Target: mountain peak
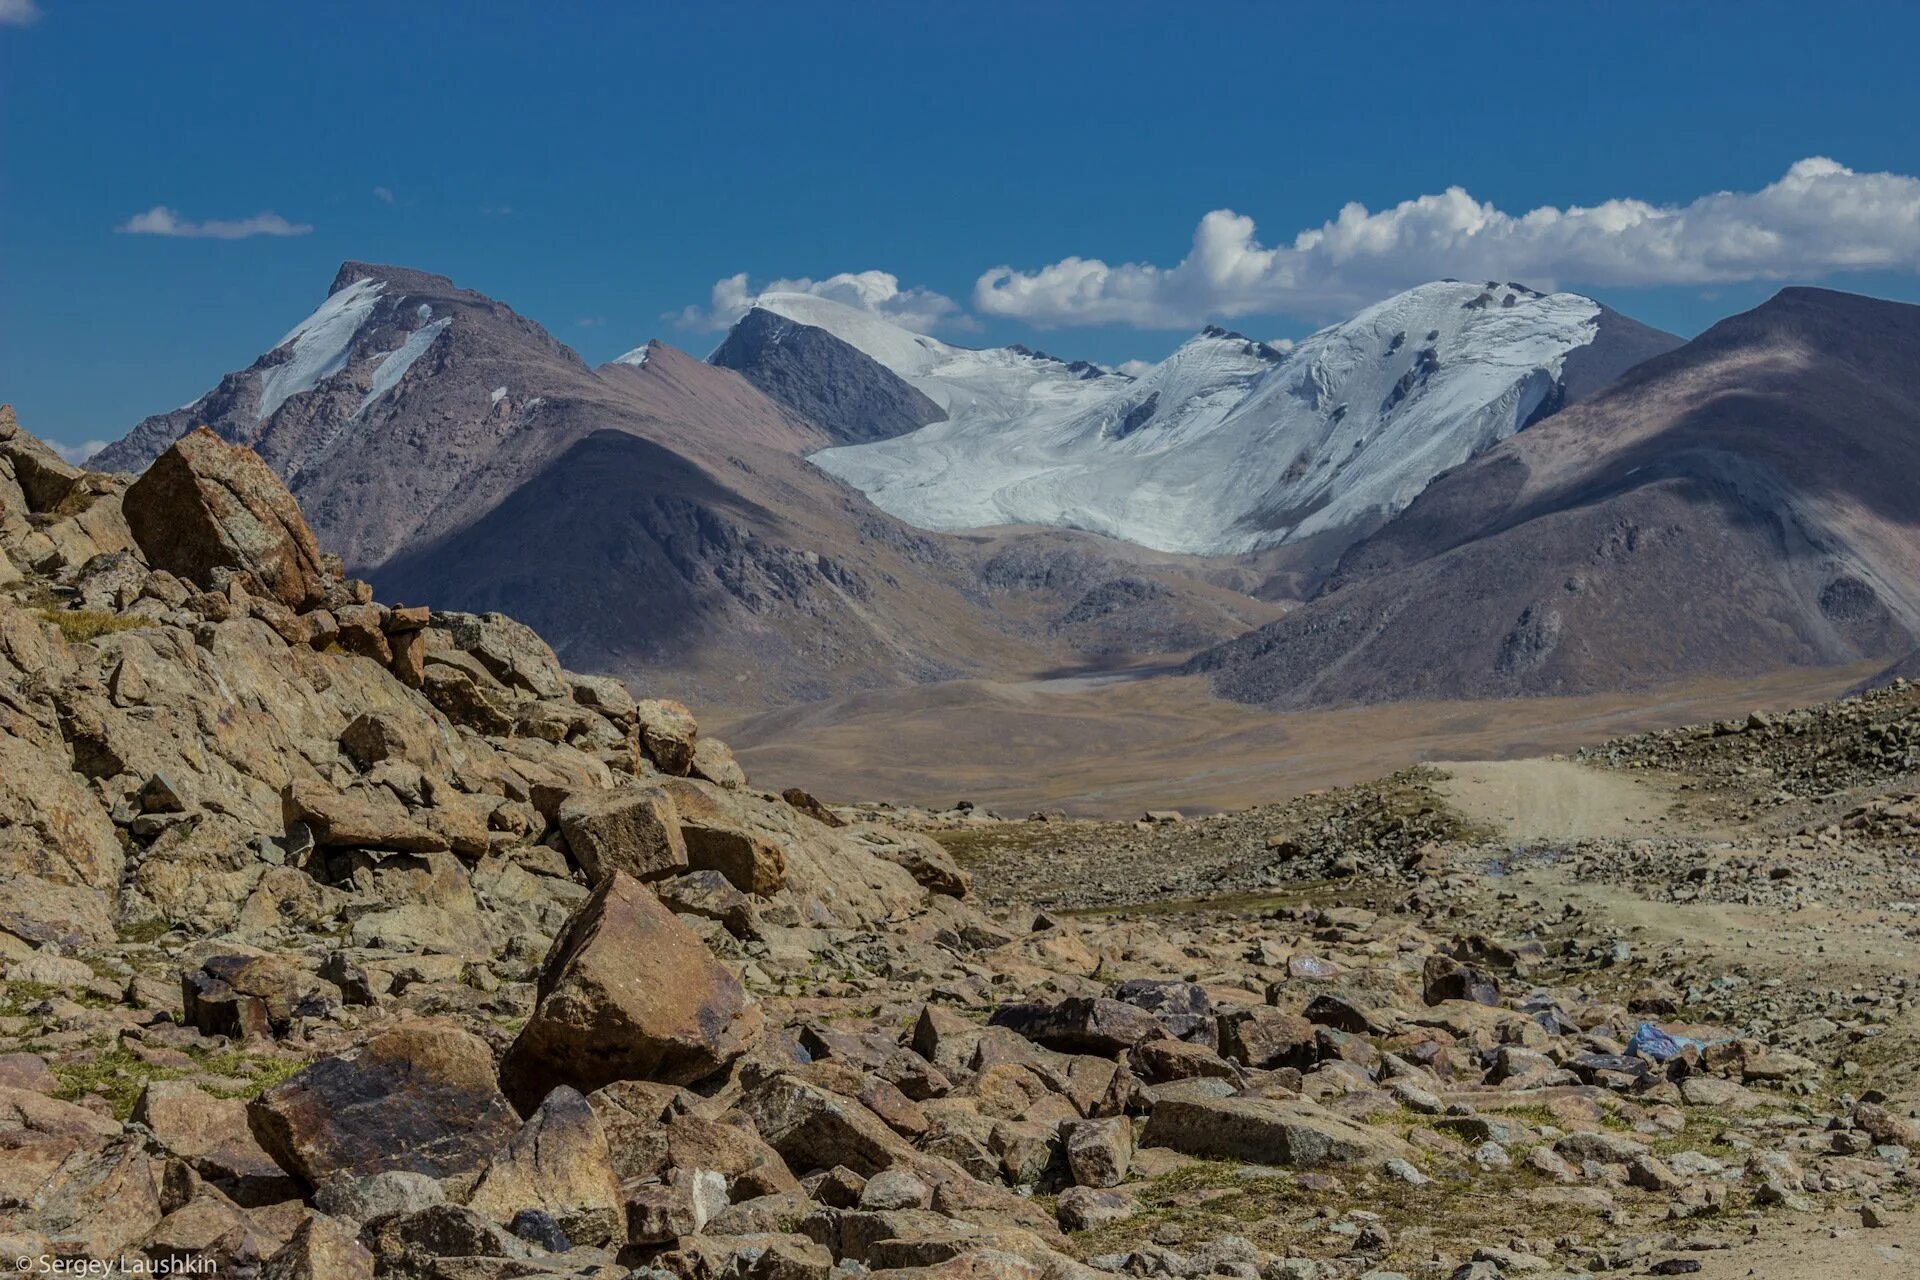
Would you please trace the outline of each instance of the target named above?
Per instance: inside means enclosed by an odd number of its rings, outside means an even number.
[[[361,280],[368,279],[384,283],[392,290],[410,293],[467,293],[472,291],[459,289],[448,277],[401,265],[372,263],[358,260],[347,260],[340,266],[328,290],[329,296],[351,286]]]

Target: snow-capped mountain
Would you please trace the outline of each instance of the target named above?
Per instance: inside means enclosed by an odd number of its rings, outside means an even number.
[[[948,419],[896,438],[820,451],[811,461],[859,488],[885,511],[932,530],[1028,523],[1079,528],[1169,552],[1231,554],[1305,542],[1329,557],[1406,506],[1431,479],[1678,342],[1574,293],[1541,294],[1518,285],[1445,281],[1416,287],[1312,336],[1289,352],[1211,327],[1136,379],[1011,348],[974,351],[903,330],[878,317],[807,295],[768,295],[760,307],[826,330],[872,357],[947,410]]]

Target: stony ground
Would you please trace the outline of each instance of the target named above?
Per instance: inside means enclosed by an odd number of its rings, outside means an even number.
[[[199,1259],[233,1275],[821,1280],[873,1273],[1064,1280],[1113,1275],[1311,1280],[1607,1274],[1799,1276],[1834,1259],[1862,1280],[1909,1270],[1915,1217],[1915,750],[1920,690],[1907,685],[1808,711],[1633,738],[1571,758],[1431,767],[1225,816],[1116,823],[824,806],[803,793],[758,791],[681,707],[563,671],[539,638],[508,620],[381,606],[314,551],[291,502],[249,454],[190,437],[163,493],[81,473],[0,432],[0,1256],[77,1266],[86,1258]]]

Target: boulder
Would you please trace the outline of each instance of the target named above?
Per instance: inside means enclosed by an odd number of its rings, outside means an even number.
[[[1110,1056],[1150,1040],[1168,1037],[1168,1029],[1152,1014],[1132,1004],[1103,997],[1071,997],[1054,1004],[1019,1004],[1000,1007],[990,1018],[990,1025],[1008,1028],[1031,1040],[1058,1051]]]
[[[573,1243],[598,1246],[615,1239],[623,1224],[623,1202],[605,1131],[585,1097],[564,1085],[551,1092],[511,1141],[493,1158],[467,1205],[506,1226],[524,1209],[538,1209],[550,1215]]]
[[[675,875],[689,868],[688,850],[672,797],[658,788],[633,788],[616,790],[575,792],[561,805],[557,819],[574,857],[591,882],[598,884],[616,872],[644,881]]]
[[[215,1097],[182,1080],[150,1080],[137,1101],[131,1118],[147,1127],[155,1143],[242,1204],[272,1203],[298,1196],[298,1190],[254,1138],[249,1128],[246,1103],[242,1100]]]
[[[552,649],[531,628],[501,613],[472,614],[449,612],[434,612],[431,619],[432,628],[445,634],[456,650],[471,655],[500,685],[540,699],[567,700],[573,695],[569,681]]]
[[[247,572],[270,597],[297,611],[317,606],[326,598],[326,576],[319,547],[295,500],[271,469],[252,450],[228,444],[204,426],[186,434],[160,455],[124,493],[121,510],[149,566],[171,572],[209,589],[219,585],[218,570]]]
[[[259,1272],[260,1280],[373,1280],[375,1263],[372,1253],[360,1243],[354,1230],[349,1225],[317,1212],[309,1216],[298,1226],[285,1245],[268,1259]]]
[[[118,886],[124,857],[113,825],[62,751],[51,750],[0,731],[0,877],[29,876],[59,885],[109,892]],[[65,931],[56,917],[37,926],[25,911],[9,925],[10,908],[0,904],[0,927],[36,942],[54,940]]]
[[[1125,1181],[1133,1150],[1133,1134],[1130,1120],[1123,1115],[1103,1119],[1076,1121],[1062,1127],[1067,1160],[1075,1183],[1082,1187],[1111,1188]]]
[[[787,875],[786,859],[782,846],[769,836],[708,818],[684,819],[681,829],[685,839],[688,864],[696,870],[717,872],[743,893],[769,898],[785,886]]]
[[[1349,1120],[1313,1103],[1250,1097],[1208,1098],[1189,1095],[1163,1098],[1155,1106],[1140,1141],[1143,1147],[1163,1146],[1202,1159],[1229,1159],[1261,1164],[1300,1167],[1356,1162],[1380,1163],[1393,1158],[1412,1158],[1413,1149],[1390,1133]]]
[[[1124,1191],[1075,1186],[1061,1191],[1056,1201],[1056,1213],[1061,1227],[1068,1231],[1081,1231],[1130,1219],[1140,1212],[1139,1202]]]
[[[395,1169],[440,1177],[476,1173],[518,1130],[518,1121],[497,1083],[492,1053],[482,1039],[449,1024],[424,1019],[385,1030],[354,1051],[318,1060],[248,1104],[251,1133],[282,1168],[313,1188],[338,1175],[367,1175]]]
[[[900,866],[911,874],[915,881],[931,893],[964,898],[970,892],[971,875],[960,868],[947,851],[933,839],[922,834],[879,825],[862,823],[848,827],[848,835],[877,857]]]
[[[1216,1036],[1216,1013],[1205,988],[1193,983],[1162,979],[1133,979],[1118,983],[1110,992],[1111,998],[1145,1010],[1155,1016],[1171,1035],[1179,1039],[1211,1044]]]
[[[1428,956],[1423,969],[1423,999],[1428,1006],[1436,1006],[1448,1001],[1461,1000],[1494,1007],[1500,1003],[1500,986],[1493,975],[1439,953]]]
[[[1293,1067],[1304,1070],[1313,1065],[1317,1055],[1315,1028],[1303,1017],[1266,1006],[1246,1006],[1230,1009],[1219,1016],[1218,1025],[1220,1051],[1224,1056],[1244,1066],[1263,1069]]]
[[[290,784],[282,793],[282,819],[290,831],[295,823],[304,824],[321,847],[369,848],[413,852],[443,851],[451,846],[448,837],[415,820],[387,788],[361,786],[342,793],[317,783],[299,782]]]
[[[798,787],[788,787],[781,794],[783,800],[797,811],[830,828],[846,827],[847,823],[813,795]]]
[[[855,1100],[835,1094],[790,1074],[774,1075],[749,1089],[741,1104],[765,1142],[778,1152],[791,1168],[804,1172],[842,1167],[868,1178],[903,1161],[910,1165],[918,1154],[877,1116]]]
[[[744,769],[737,761],[729,747],[719,740],[711,737],[698,737],[694,744],[691,763],[691,775],[729,789],[741,789],[746,787],[748,779]]]
[[[635,711],[641,744],[649,757],[664,773],[685,777],[693,770],[697,724],[689,710],[681,703],[667,699],[642,699],[637,702]]]
[[[693,1084],[725,1068],[757,1035],[763,1019],[737,978],[644,886],[616,869],[574,913],[546,959],[537,983],[535,1010],[501,1062],[502,1085],[518,1105],[528,1112],[561,1083],[587,1092],[623,1078]]]
[[[297,1017],[326,1015],[338,998],[338,989],[282,957],[270,955],[227,954],[208,957],[198,969],[182,971],[183,1015],[187,1024],[206,1034],[242,1040],[284,1035]]]

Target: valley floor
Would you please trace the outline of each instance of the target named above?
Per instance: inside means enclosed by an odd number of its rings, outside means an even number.
[[[1799,727],[1812,743],[1779,751],[1746,740],[1753,730],[1649,736],[1589,757],[1445,763],[1257,809],[1181,822],[1028,822],[960,828],[942,835],[987,895],[1036,901],[1092,930],[1155,920],[1180,937],[1339,904],[1490,937],[1534,937],[1572,966],[1556,979],[1600,999],[1669,992],[1668,1017],[1704,1026],[1763,1026],[1822,1065],[1822,1080],[1799,1085],[1803,1158],[1817,1148],[1822,1108],[1845,1108],[1865,1080],[1903,1110],[1920,1100],[1920,1030],[1908,995],[1920,934],[1914,922],[1920,879],[1904,818],[1878,818],[1912,790],[1907,766],[1861,767],[1855,745]],[[1606,1228],[1580,1214],[1549,1213],[1535,1191],[1523,1202],[1459,1193],[1406,1218],[1376,1202],[1398,1238],[1394,1259],[1411,1275],[1421,1259],[1459,1256],[1466,1240],[1522,1248],[1527,1237],[1637,1239],[1652,1252],[1615,1262],[1629,1273],[1780,1280],[1843,1275],[1879,1280],[1920,1272],[1920,1222],[1906,1193],[1852,1181],[1835,1167],[1819,1195],[1774,1212],[1724,1210],[1690,1221],[1618,1204]],[[1227,1229],[1253,1211],[1251,1192],[1181,1186],[1141,1198],[1194,1239]],[[1688,1129],[1685,1139],[1722,1158],[1744,1141],[1729,1129],[1708,1137]],[[1863,1196],[1880,1211],[1863,1226]]]
[[[1134,816],[1147,807],[1211,812],[1277,801],[1316,787],[1342,785],[1425,760],[1510,758],[1565,751],[1627,733],[1814,702],[1837,695],[1879,669],[1872,664],[1843,668],[1790,670],[1753,681],[1699,681],[1638,694],[1447,703],[1404,703],[1326,712],[1274,712],[1213,698],[1199,677],[1078,676],[1020,681],[957,681],[886,690],[732,718],[708,717],[755,775],[780,778],[833,800],[882,798],[908,805],[942,809],[963,798],[1012,816],[1052,806],[1083,816]]]

